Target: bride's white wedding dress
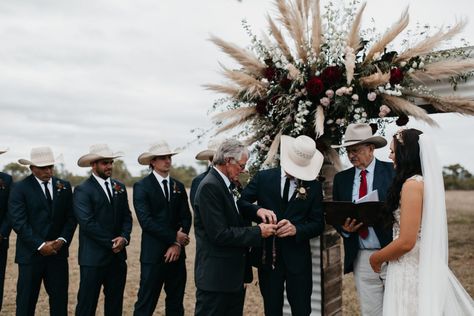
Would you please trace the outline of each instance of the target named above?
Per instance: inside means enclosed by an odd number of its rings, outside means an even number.
[[[387,272],[384,296],[383,316],[405,316],[409,315],[432,316],[462,316],[474,315],[474,302],[448,267],[448,248],[447,225],[444,188],[441,165],[439,164],[434,144],[426,135],[422,134],[419,139],[421,164],[423,176],[417,175],[406,181],[423,181],[424,187],[422,218],[421,224],[416,243],[412,250],[396,260],[389,262]],[[394,212],[395,222],[393,228],[393,239],[399,238],[400,230],[400,208]]]

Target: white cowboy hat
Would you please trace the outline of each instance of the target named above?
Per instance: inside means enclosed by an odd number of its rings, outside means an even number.
[[[8,148],[2,148],[4,149],[0,149],[0,154],[2,154],[8,151]]]
[[[96,144],[90,146],[89,153],[84,155],[79,158],[77,164],[81,167],[90,167],[91,163],[98,160],[105,159],[114,159],[122,156],[124,154],[121,152],[112,152],[112,151],[107,144]]]
[[[139,164],[148,166],[153,158],[159,156],[165,156],[170,155],[172,156],[178,154],[178,151],[174,150],[171,150],[167,142],[163,140],[161,140],[151,145],[148,152],[141,153],[138,159]]]
[[[19,159],[18,162],[19,163],[23,165],[28,165],[37,167],[41,167],[50,166],[55,164],[55,160],[52,149],[49,147],[36,147],[31,149],[30,156],[30,160],[24,159]]]
[[[280,163],[285,172],[294,177],[301,180],[310,181],[316,179],[322,166],[324,159],[323,155],[317,150],[315,141],[309,137],[304,135],[295,138],[285,135],[281,135],[280,159]]]
[[[217,148],[222,141],[223,140],[211,140],[208,142],[207,149],[201,151],[196,155],[195,159],[200,160],[208,160],[212,159],[216,152]]]
[[[355,124],[349,124],[346,130],[342,144],[338,145],[331,145],[332,148],[338,148],[351,146],[359,144],[365,144],[369,143],[375,145],[375,148],[379,148],[384,147],[387,143],[386,139],[380,136],[373,136],[372,129],[369,124],[361,123]]]

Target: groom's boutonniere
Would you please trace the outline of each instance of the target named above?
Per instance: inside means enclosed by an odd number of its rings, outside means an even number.
[[[308,192],[310,188],[308,187],[304,187],[303,182],[304,181],[298,180],[297,183],[296,194],[297,192],[296,199],[306,200]]]
[[[115,194],[119,194],[124,192],[124,188],[117,183],[118,182],[114,182],[112,183],[113,189]]]
[[[173,182],[173,194],[181,194],[181,191],[177,185],[176,182]]]
[[[62,192],[61,191],[65,189],[65,184],[63,182],[59,181],[57,181],[55,186],[58,193]]]

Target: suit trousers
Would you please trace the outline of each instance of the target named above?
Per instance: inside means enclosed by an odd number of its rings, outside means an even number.
[[[284,296],[284,291],[286,286],[287,298],[291,308],[291,312],[293,316],[307,316],[311,314],[312,275],[310,266],[306,269],[293,273],[287,269],[284,262],[281,258],[277,258],[274,270],[270,265],[266,264],[258,269],[260,291],[263,297],[265,314],[267,316],[281,316],[283,312]]]
[[[237,292],[217,292],[205,291],[198,288],[196,291],[196,297],[195,316],[242,316],[245,297],[245,288]]]
[[[155,263],[141,263],[141,269],[140,286],[137,301],[134,307],[134,316],[144,316],[153,315],[163,286],[166,294],[166,316],[180,316],[184,315],[183,301],[186,282],[186,267],[183,253],[176,262],[168,263],[163,262]]]
[[[17,286],[16,309],[16,315],[21,316],[34,315],[42,281],[49,297],[50,315],[59,316],[68,315],[68,263],[67,258],[54,256],[43,257],[36,261],[30,264],[18,264],[18,277]]]
[[[80,266],[80,285],[77,299],[78,299],[75,316],[95,316],[101,288],[103,285],[105,298],[104,307],[104,316],[121,316],[123,307],[123,297],[127,273],[127,265],[125,261],[115,256],[111,262],[105,266]]]
[[[383,307],[384,285],[386,276],[387,266],[386,264],[382,265],[382,270],[380,274],[374,272],[371,267],[369,261],[370,256],[377,250],[359,250],[356,258],[354,262],[354,279],[360,302],[361,310],[363,316],[375,316],[382,315]]]
[[[4,288],[5,275],[7,260],[8,250],[9,244],[9,240],[7,239],[2,239],[0,245],[0,312],[2,309],[3,298]]]

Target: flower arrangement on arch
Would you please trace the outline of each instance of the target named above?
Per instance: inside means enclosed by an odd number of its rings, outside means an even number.
[[[410,46],[407,40],[404,48],[397,51],[388,49],[389,45],[408,26],[409,20],[408,10],[403,11],[399,19],[382,35],[376,34],[374,29],[361,30],[361,21],[365,7],[355,0],[340,10],[332,1],[321,11],[318,0],[275,0],[279,15],[275,18],[268,16],[269,34],[260,39],[252,33],[249,26],[244,22],[244,27],[251,38],[250,49],[245,49],[214,36],[210,40],[240,64],[240,69],[230,69],[222,65],[222,73],[230,81],[222,84],[206,84],[205,88],[228,95],[215,103],[214,109],[225,110],[214,116],[218,133],[243,125],[240,135],[246,137],[248,145],[254,144],[255,153],[251,166],[251,172],[260,169],[262,165],[271,165],[276,156],[281,135],[297,136],[304,134],[316,139],[318,146],[324,152],[330,150],[328,145],[340,142],[348,124],[356,122],[374,123],[374,130],[398,118],[397,125],[406,125],[409,115],[433,125],[437,125],[425,109],[413,103],[415,98],[421,99],[436,112],[456,112],[474,116],[474,101],[459,97],[444,97],[437,95],[426,86],[427,81],[446,79],[454,84],[473,75],[474,61],[464,48],[442,51],[435,51],[439,44],[450,39],[461,31],[466,24],[463,20],[450,28],[440,29],[432,35],[427,33],[418,42]]]

